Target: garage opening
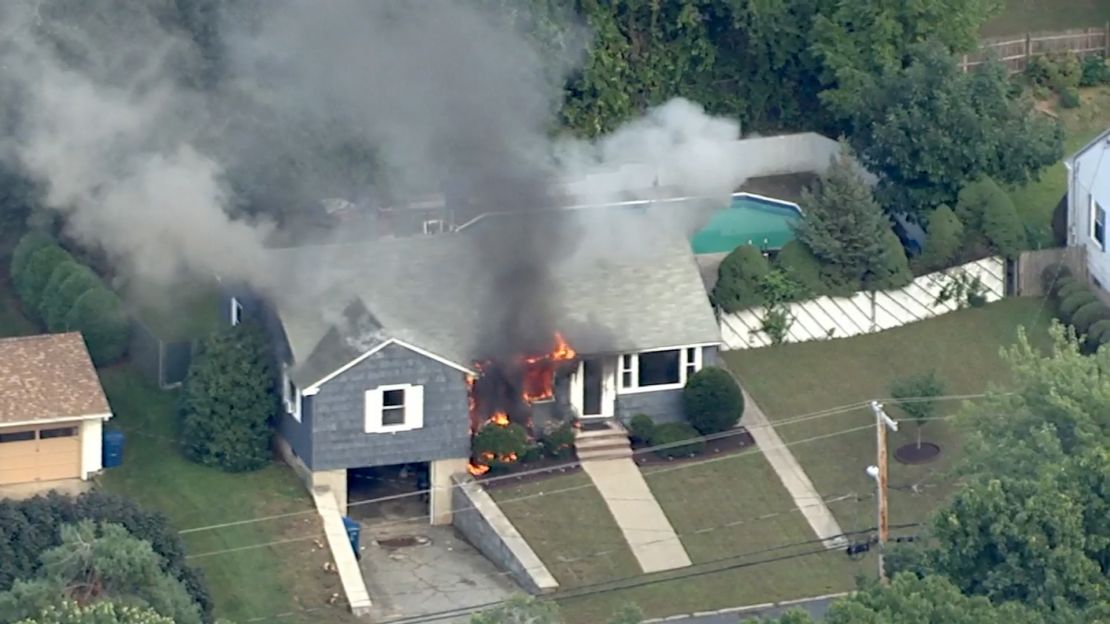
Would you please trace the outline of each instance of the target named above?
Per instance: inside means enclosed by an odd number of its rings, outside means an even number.
[[[81,453],[79,428],[72,425],[46,425],[38,427],[0,429],[0,485],[79,478],[81,474]]]
[[[430,510],[428,490],[430,486],[430,464],[426,462],[350,469],[347,476],[348,492],[348,516],[362,523],[372,523],[387,520],[393,521],[408,520],[428,521]]]

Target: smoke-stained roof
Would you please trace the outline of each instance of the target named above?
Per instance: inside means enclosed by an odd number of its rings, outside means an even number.
[[[481,265],[486,256],[475,251],[479,239],[474,233],[462,232],[437,236],[374,240],[370,242],[273,250],[273,269],[289,277],[287,296],[275,303],[295,358],[293,377],[303,387],[313,384],[352,359],[393,337],[466,367],[484,354],[479,343],[482,316],[496,310],[498,295],[490,281],[491,267]],[[550,260],[550,276],[554,291],[549,295],[556,327],[581,354],[630,352],[683,345],[719,342],[719,330],[686,238],[646,228],[617,228],[610,222],[604,234],[592,233],[564,256]]]

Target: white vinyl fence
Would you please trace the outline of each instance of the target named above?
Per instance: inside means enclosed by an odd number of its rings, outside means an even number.
[[[978,277],[986,301],[995,301],[1003,298],[1005,291],[1005,264],[1003,258],[991,257],[916,278],[911,284],[901,290],[857,293],[850,297],[822,297],[789,305],[789,314],[793,320],[784,342],[802,342],[847,337],[885,330],[943,314],[958,309],[960,301],[937,302],[943,288],[964,274],[972,278]],[[722,313],[720,317],[721,334],[727,350],[738,350],[767,346],[772,343],[761,329],[764,310],[761,306],[734,313]]]

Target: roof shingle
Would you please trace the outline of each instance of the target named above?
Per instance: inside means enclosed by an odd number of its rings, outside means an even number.
[[[0,339],[0,424],[4,424],[108,414],[110,409],[92,362],[80,333],[72,332]]]

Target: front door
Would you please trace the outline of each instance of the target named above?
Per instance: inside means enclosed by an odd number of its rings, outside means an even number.
[[[589,358],[581,361],[577,370],[572,378],[571,390],[572,394],[572,404],[582,418],[608,418],[613,416],[615,411],[615,362],[610,358]]]

